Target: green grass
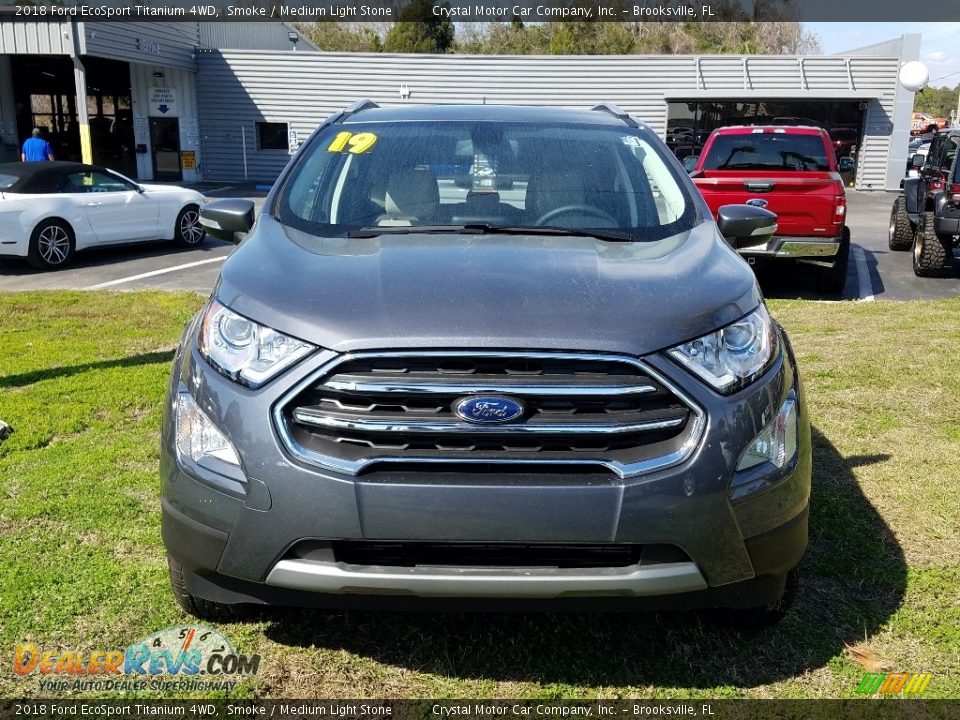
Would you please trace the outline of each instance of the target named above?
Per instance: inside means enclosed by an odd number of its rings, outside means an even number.
[[[238,689],[239,696],[334,697],[853,697],[865,667],[935,673],[927,696],[960,697],[960,375],[956,369],[960,332],[960,299],[939,302],[836,304],[781,300],[770,305],[790,333],[806,384],[815,432],[811,541],[796,609],[776,628],[753,632],[719,629],[693,614],[565,615],[437,615],[281,611],[247,624],[221,626],[241,652],[262,654],[261,674]],[[202,300],[186,293],[0,293],[0,417],[16,428],[0,452],[0,697],[38,695],[37,677],[18,678],[11,672],[14,645],[27,640],[53,650],[119,649],[163,627],[190,621],[171,601],[159,531],[157,436],[171,356],[182,328]]]

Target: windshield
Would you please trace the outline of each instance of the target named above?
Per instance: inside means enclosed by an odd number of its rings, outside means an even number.
[[[668,163],[661,141],[646,130],[565,124],[488,122],[407,122],[334,125],[313,138],[282,188],[273,212],[280,222],[318,236],[343,236],[362,228],[393,228],[485,226],[499,228],[554,228],[570,231],[594,229],[620,231],[633,240],[659,240],[692,228],[698,220],[696,207],[681,175]]]
[[[820,135],[761,132],[721,134],[715,137],[703,166],[704,170],[758,170],[826,171],[830,170],[825,147]]]

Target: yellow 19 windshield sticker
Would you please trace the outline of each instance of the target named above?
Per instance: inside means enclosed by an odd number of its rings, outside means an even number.
[[[326,150],[329,152],[338,153],[348,152],[352,154],[360,154],[368,151],[373,147],[377,140],[377,136],[371,132],[363,132],[355,134],[347,131],[342,131],[336,135]]]

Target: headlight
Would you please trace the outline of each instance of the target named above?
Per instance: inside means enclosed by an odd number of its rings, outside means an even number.
[[[215,300],[209,302],[200,329],[199,348],[201,355],[222,374],[251,388],[259,387],[275,376],[313,351],[315,347],[248,319],[235,313]]]
[[[704,380],[721,393],[730,394],[746,386],[766,370],[776,355],[776,332],[772,321],[762,303],[757,309],[739,320],[717,331],[670,349],[668,354]]]
[[[206,458],[215,458],[225,463],[239,467],[240,463],[238,455],[233,445],[206,414],[201,410],[192,396],[186,392],[180,392],[177,397],[176,418],[176,448],[181,457],[190,458],[193,462],[203,465]]]

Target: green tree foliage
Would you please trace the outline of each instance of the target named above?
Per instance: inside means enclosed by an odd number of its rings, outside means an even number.
[[[315,45],[321,50],[331,52],[379,52],[383,50],[383,43],[376,27],[366,23],[347,23],[331,21],[298,24],[296,28],[304,37]]]
[[[453,47],[454,37],[454,25],[450,19],[437,16],[433,14],[434,3],[430,0],[415,0],[401,10],[397,21],[389,31],[384,42],[384,50],[388,52],[417,53],[446,53]]]
[[[945,87],[937,88],[927,87],[915,94],[914,111],[926,113],[934,117],[942,117],[949,118],[951,111],[956,109],[958,104],[958,94],[960,94],[960,84],[953,88]]]

